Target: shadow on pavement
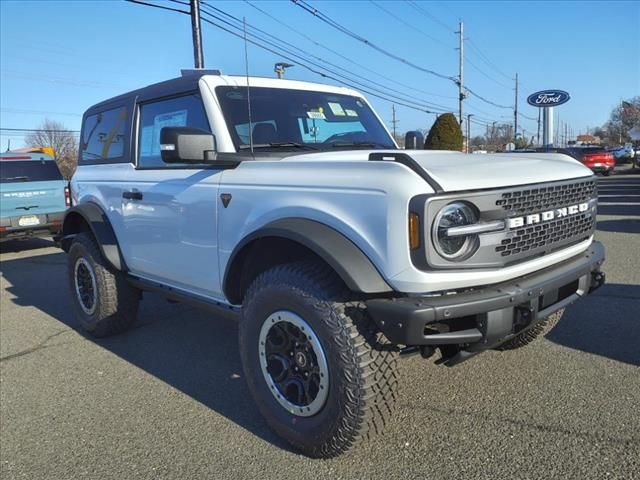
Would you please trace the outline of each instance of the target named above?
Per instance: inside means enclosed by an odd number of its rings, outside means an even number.
[[[19,240],[17,239],[0,242],[0,253],[13,253],[51,247],[56,246],[51,238],[29,238],[27,239]]]
[[[222,415],[259,437],[283,449],[290,450],[289,446],[271,431],[257,410],[245,383],[237,347],[237,325],[233,320],[213,318],[206,314],[185,305],[169,303],[159,296],[145,293],[140,306],[139,318],[132,330],[124,334],[104,339],[97,339],[87,335],[81,330],[72,311],[66,278],[66,254],[60,253],[3,261],[0,267],[2,274],[9,283],[8,292],[15,297],[13,302],[21,306],[33,306],[80,333],[84,337],[175,388]]]
[[[630,219],[618,220],[602,220],[597,222],[597,230],[610,232],[623,233],[640,233],[640,218],[637,219],[631,218]]]
[[[640,314],[640,285],[606,284],[592,295],[567,308],[561,322],[545,337],[550,341],[570,348],[605,357],[633,365],[640,366]]]

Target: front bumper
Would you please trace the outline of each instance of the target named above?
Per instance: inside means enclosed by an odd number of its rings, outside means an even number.
[[[556,311],[570,304],[604,284],[604,275],[599,269],[604,260],[604,248],[600,242],[594,242],[586,251],[571,259],[538,272],[506,282],[460,293],[418,297],[406,297],[386,299],[373,299],[366,301],[368,311],[379,328],[392,343],[410,346],[431,346],[458,345],[465,351],[475,353],[501,344],[533,326]]]

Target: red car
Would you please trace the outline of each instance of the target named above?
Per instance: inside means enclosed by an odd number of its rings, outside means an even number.
[[[607,176],[613,173],[615,165],[615,158],[612,152],[607,151],[601,147],[571,147],[573,148],[558,149],[559,153],[564,153],[574,158],[582,163],[596,173],[601,173]]]

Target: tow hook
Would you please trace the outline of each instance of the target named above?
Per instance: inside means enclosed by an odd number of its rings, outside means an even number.
[[[589,291],[589,293],[591,293],[602,286],[605,283],[606,277],[605,273],[601,271],[594,271],[592,272],[591,273],[591,281]]]

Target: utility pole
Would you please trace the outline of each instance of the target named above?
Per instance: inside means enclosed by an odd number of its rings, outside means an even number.
[[[194,67],[197,69],[204,69],[204,63],[202,43],[201,25],[200,18],[200,0],[190,0],[190,5],[192,29],[192,33],[194,57]]]
[[[459,23],[459,32],[455,32],[459,34],[459,77],[458,81],[459,91],[459,120],[461,127],[464,119],[463,112],[463,103],[466,96],[464,89],[464,26],[462,20]]]
[[[564,128],[565,127],[564,141],[564,145],[566,148],[568,141],[568,126],[565,122]]]
[[[392,104],[392,124],[394,141],[396,141],[396,125],[398,122],[397,118],[396,120],[396,115],[395,104]]]
[[[467,132],[466,138],[467,137],[466,149],[466,153],[469,153],[471,149],[470,150],[471,144],[470,146],[471,138],[471,118],[474,114],[468,114],[467,117],[467,126],[466,124],[467,130],[466,128]]]
[[[516,73],[515,78],[515,94],[514,115],[514,138],[517,138],[518,128],[518,73]]]

